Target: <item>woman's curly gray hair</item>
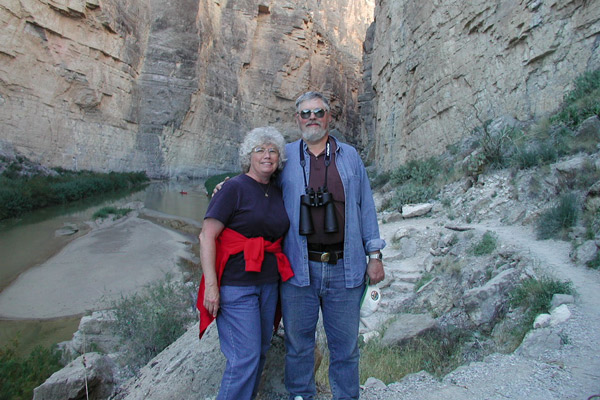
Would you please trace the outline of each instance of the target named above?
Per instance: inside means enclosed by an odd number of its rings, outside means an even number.
[[[285,147],[285,140],[280,132],[275,128],[271,126],[266,126],[253,129],[247,133],[240,147],[239,152],[240,167],[241,167],[243,173],[247,173],[250,168],[252,150],[260,145],[271,144],[279,151],[278,171],[282,170],[285,160],[286,162]]]

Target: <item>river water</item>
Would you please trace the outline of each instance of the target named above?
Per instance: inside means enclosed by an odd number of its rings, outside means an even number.
[[[49,208],[30,213],[20,218],[0,222],[0,291],[4,289],[23,272],[30,268],[40,264],[62,249],[74,236],[59,236],[55,233],[67,225],[77,226],[80,230],[75,236],[80,236],[86,233],[89,229],[85,222],[91,220],[94,213],[101,208],[110,205],[120,205],[132,201],[142,201],[146,208],[169,214],[201,221],[205,214],[209,199],[205,194],[204,183],[196,181],[183,183],[179,182],[156,182],[135,193],[113,194],[64,206]],[[61,341],[69,340],[77,329],[81,315],[72,317],[44,320],[0,320],[0,349],[17,339],[20,353],[27,354],[36,345],[48,346]]]

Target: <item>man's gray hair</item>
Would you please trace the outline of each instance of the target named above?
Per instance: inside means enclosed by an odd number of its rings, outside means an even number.
[[[241,167],[243,173],[247,173],[250,169],[251,157],[253,149],[262,145],[271,144],[276,148],[279,153],[278,168],[279,172],[283,167],[285,160],[286,162],[285,147],[286,143],[281,133],[275,128],[271,126],[266,126],[253,129],[247,133],[240,147],[239,152],[240,167]]]
[[[325,110],[329,112],[330,110],[330,104],[328,98],[320,92],[314,91],[310,91],[303,94],[299,97],[298,98],[295,103],[296,111],[297,112],[302,111],[298,108],[303,102],[317,98],[321,100],[323,102]]]

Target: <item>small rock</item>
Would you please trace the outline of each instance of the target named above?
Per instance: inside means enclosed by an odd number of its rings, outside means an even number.
[[[572,295],[564,294],[554,294],[551,303],[551,310],[552,310],[564,304],[573,304],[574,302],[574,298]]]
[[[63,227],[55,231],[55,235],[56,237],[65,236],[70,236],[78,232],[79,228],[75,225],[73,224],[69,224],[65,223]]]
[[[534,329],[544,328],[550,325],[551,314],[541,314],[536,317],[536,318],[533,324]]]
[[[552,311],[551,314],[550,324],[551,326],[555,326],[562,323],[566,321],[571,317],[571,313],[566,304],[563,304]]]
[[[365,388],[376,388],[383,389],[387,388],[387,385],[380,380],[373,377],[369,377],[366,381],[364,385]]]

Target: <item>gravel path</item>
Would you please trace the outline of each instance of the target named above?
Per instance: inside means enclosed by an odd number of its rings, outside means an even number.
[[[532,344],[527,341],[511,355],[492,354],[483,361],[461,367],[439,381],[423,372],[408,376],[399,382],[385,386],[379,382],[365,388],[360,398],[364,400],[390,400],[401,399],[424,400],[509,399],[545,400],[552,399],[587,399],[596,394],[600,395],[600,272],[573,265],[569,257],[570,243],[552,240],[538,241],[528,226],[500,226],[482,223],[471,227],[483,231],[490,230],[497,233],[501,242],[527,251],[539,261],[539,267],[557,279],[571,281],[576,291],[576,302],[568,306],[572,316],[568,321],[547,330],[549,344],[552,338],[561,337],[558,345],[545,347],[545,351],[529,351]]]

